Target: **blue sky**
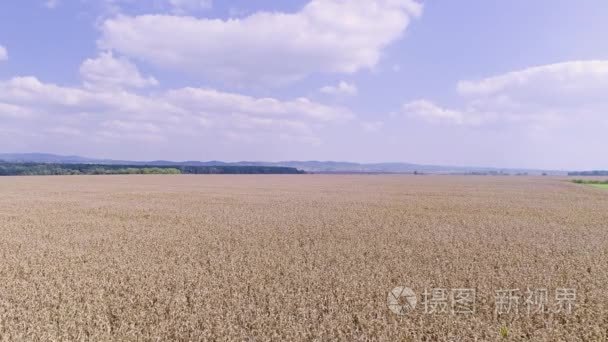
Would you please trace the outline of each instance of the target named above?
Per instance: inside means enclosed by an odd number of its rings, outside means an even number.
[[[608,168],[604,150],[608,143],[608,42],[608,2],[601,0],[578,1],[430,1],[396,0],[228,1],[194,0],[31,0],[0,2],[0,151],[5,152],[45,152],[120,159],[225,160],[344,160],[364,162],[396,161],[435,164],[572,169]]]

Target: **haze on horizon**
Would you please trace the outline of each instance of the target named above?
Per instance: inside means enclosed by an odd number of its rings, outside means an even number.
[[[161,0],[142,2],[127,0],[24,0],[0,2],[0,153],[38,152],[126,160],[330,160],[360,162],[406,162],[419,164],[577,170],[608,169],[605,148],[608,144],[608,59],[608,2],[601,0],[578,2],[555,0],[490,2],[479,0],[452,2],[402,0],[315,0],[261,1]]]

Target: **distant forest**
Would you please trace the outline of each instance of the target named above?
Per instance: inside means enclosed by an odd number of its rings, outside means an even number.
[[[35,163],[9,163],[0,161],[0,176],[23,176],[46,175],[117,175],[140,174],[300,174],[304,172],[295,168],[285,167],[253,166],[144,166],[122,165],[80,164],[57,164]]]
[[[569,171],[568,176],[608,176],[608,171],[582,171],[578,172],[570,172]]]

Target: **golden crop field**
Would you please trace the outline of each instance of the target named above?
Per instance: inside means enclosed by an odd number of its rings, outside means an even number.
[[[607,341],[608,333],[608,191],[549,177],[368,176],[295,175],[291,176],[128,176],[0,177],[0,336],[3,341],[193,341],[205,340],[260,341],[332,340],[355,341]],[[388,308],[389,291],[400,286],[411,288],[418,303],[411,311],[394,312]],[[463,306],[462,288],[475,292],[470,313]],[[506,303],[497,291],[513,290]]]

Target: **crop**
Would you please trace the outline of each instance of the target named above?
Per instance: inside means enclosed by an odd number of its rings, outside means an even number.
[[[578,179],[571,181],[576,184],[583,184],[592,186],[597,188],[604,189],[608,189],[608,180],[602,181],[603,180],[591,179],[584,180]]]
[[[608,185],[608,180],[602,181],[603,180],[590,179],[586,180],[578,179],[571,181],[576,184],[582,184],[601,185]]]
[[[608,337],[608,194],[552,177],[407,176],[345,176],[301,175],[245,176],[134,175],[128,176],[34,177],[0,177],[0,341],[90,340],[95,341],[301,340],[512,341],[605,341]],[[425,313],[424,291],[438,288],[476,290],[474,314]],[[551,305],[557,288],[576,288],[576,305],[570,314],[549,312],[527,315],[524,303],[526,288],[547,288]],[[388,291],[400,286],[410,287],[418,296],[416,308],[401,316],[387,308]],[[519,312],[496,313],[496,290],[520,289]]]

